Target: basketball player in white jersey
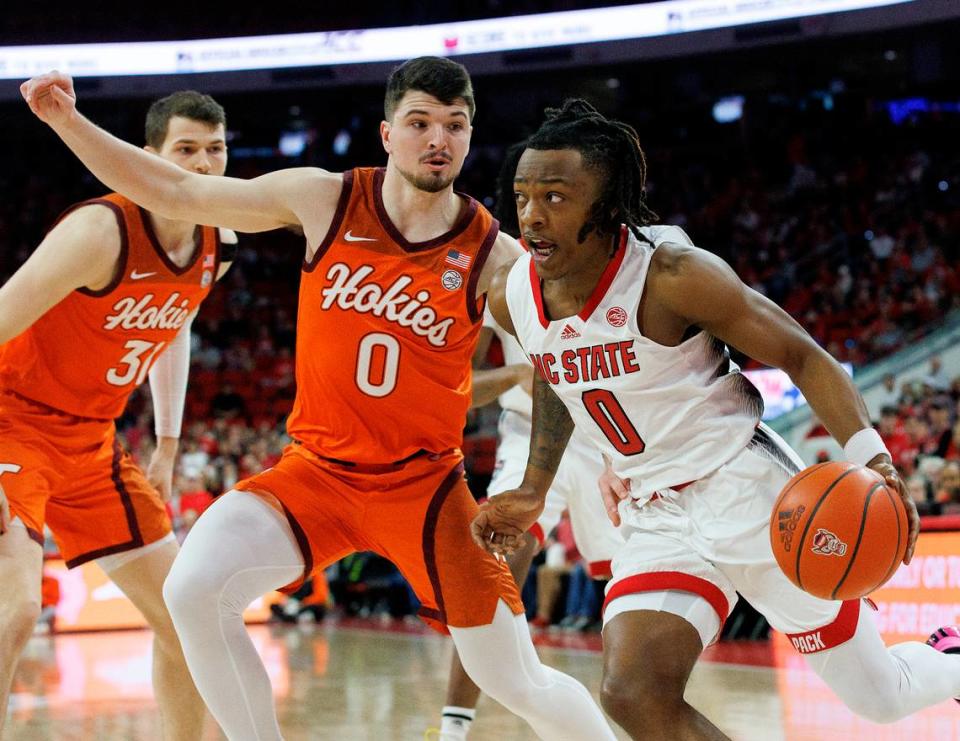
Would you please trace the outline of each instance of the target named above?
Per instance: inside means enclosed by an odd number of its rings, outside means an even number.
[[[522,588],[534,558],[543,546],[546,538],[558,525],[564,510],[568,509],[577,548],[587,563],[588,574],[595,579],[610,578],[611,560],[623,544],[623,538],[609,520],[598,492],[598,480],[605,470],[600,452],[584,435],[574,430],[546,499],[543,512],[523,537],[520,546],[506,559],[518,586]],[[493,497],[517,487],[522,481],[530,443],[532,400],[529,389],[534,370],[516,339],[499,325],[487,310],[474,358],[476,363],[483,362],[494,336],[502,343],[504,367],[474,370],[472,407],[484,406],[496,398],[502,410],[498,424],[498,441],[494,473],[486,494]],[[448,683],[446,703],[442,711],[439,741],[465,741],[474,718],[481,690],[468,678],[455,651]]]
[[[759,422],[762,406],[757,392],[729,362],[724,343],[788,373],[852,461],[877,470],[903,498],[912,525],[905,562],[911,559],[919,528],[918,517],[853,384],[843,370],[782,310],[743,284],[723,261],[648,223],[656,218],[644,204],[645,160],[632,127],[606,119],[584,101],[567,101],[530,139],[516,171],[515,192],[521,231],[530,252],[495,278],[488,298],[494,318],[515,334],[537,368],[531,450],[522,486],[487,501],[473,524],[474,540],[492,553],[509,553],[538,515],[574,423],[609,457],[625,498],[607,504],[627,543],[615,558],[605,603],[603,706],[634,739],[725,739],[723,732],[683,700],[686,683],[701,650],[715,640],[739,592],[803,653],[810,666],[854,712],[874,722],[892,722],[933,703],[960,695],[960,657],[936,651],[956,642],[956,633],[939,631],[933,646],[912,642],[885,648],[866,603],[819,600],[793,586],[776,565],[768,539],[769,518],[777,493],[801,464],[791,449]],[[570,340],[562,336],[568,324],[580,335]]]
[[[583,436],[575,433],[567,447],[557,474],[546,498],[544,510],[529,531],[524,534],[521,545],[506,560],[518,586],[522,589],[535,556],[543,546],[545,539],[557,526],[564,510],[569,508],[572,528],[578,549],[587,562],[590,575],[597,580],[610,578],[610,561],[624,541],[609,521],[598,493],[598,479],[603,473],[602,459],[599,451]],[[474,355],[471,406],[476,409],[497,400],[502,412],[499,420],[495,470],[487,490],[490,497],[515,488],[521,483],[529,449],[532,407],[531,391],[534,372],[531,363],[514,336],[504,330],[487,309]],[[442,741],[465,741],[475,716],[480,690],[464,671],[458,655],[454,650],[445,705],[442,710],[439,737],[431,737],[432,728],[426,736]],[[496,214],[502,231],[516,236],[518,230],[513,195],[513,180],[517,162],[525,148],[522,142],[509,148],[498,177]],[[505,365],[495,368],[482,368],[494,336],[501,342]]]

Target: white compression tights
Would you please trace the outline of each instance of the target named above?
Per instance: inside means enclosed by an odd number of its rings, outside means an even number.
[[[505,603],[500,600],[492,624],[469,628],[449,628],[465,671],[485,693],[528,722],[540,738],[552,741],[614,741],[616,737],[589,692],[581,683],[569,676],[542,664],[534,648],[524,615],[513,615]]]
[[[165,584],[164,595],[195,682],[210,711],[231,741],[274,741],[281,738],[269,678],[242,621],[242,611],[254,599],[299,577],[305,564],[294,536],[284,516],[255,495],[233,490],[216,501],[197,522],[187,538]],[[587,689],[575,680],[540,663],[523,616],[516,616],[500,601],[493,623],[486,626],[450,629],[465,669],[486,693],[529,722],[539,736],[552,741],[615,741],[615,737]]]
[[[853,638],[835,648],[805,656],[809,665],[853,712],[875,723],[891,723],[926,707],[960,694],[960,655],[944,654],[920,642],[907,642],[885,647],[868,608],[861,606],[857,629]]]
[[[232,491],[219,498],[197,521],[184,543],[163,588],[164,596],[183,649],[192,677],[209,710],[231,741],[274,741],[281,738],[269,678],[243,623],[242,612],[254,599],[299,578],[305,565],[299,548],[285,517],[258,497],[246,492]]]

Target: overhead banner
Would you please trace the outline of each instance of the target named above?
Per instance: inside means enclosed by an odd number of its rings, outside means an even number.
[[[465,55],[645,38],[909,3],[916,0],[670,0],[647,4],[406,27],[197,40],[0,47],[0,79],[24,79],[54,69],[79,77],[99,77],[204,73],[393,61],[424,55]]]

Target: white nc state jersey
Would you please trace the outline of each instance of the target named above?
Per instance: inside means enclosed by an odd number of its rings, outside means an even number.
[[[645,499],[658,490],[677,487],[699,479],[729,461],[749,443],[764,408],[759,393],[730,360],[724,344],[703,330],[675,347],[666,347],[641,336],[638,324],[638,310],[654,245],[664,242],[691,243],[680,228],[654,225],[640,230],[647,242],[639,240],[623,227],[619,248],[579,315],[548,322],[544,312],[541,285],[530,255],[520,257],[508,276],[506,292],[509,311],[521,345],[543,377],[567,407],[578,429],[611,458],[616,474],[632,480],[631,493],[635,499]]]

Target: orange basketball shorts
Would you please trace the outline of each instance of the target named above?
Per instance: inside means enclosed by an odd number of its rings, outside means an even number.
[[[63,558],[70,568],[97,558],[130,550],[157,541],[171,532],[171,524],[162,500],[118,442],[113,421],[77,417],[8,393],[0,395],[0,480],[10,505],[11,517],[22,521],[32,539],[42,545],[45,524],[50,527]]]
[[[392,561],[411,585],[422,605],[419,615],[433,628],[446,633],[446,626],[469,627],[490,624],[499,599],[503,599],[516,615],[524,612],[518,591],[506,564],[478,548],[471,539],[469,527],[478,510],[463,476],[462,457],[459,450],[437,455],[422,455],[395,466],[368,467],[337,463],[316,455],[297,443],[287,447],[280,461],[272,468],[237,485],[238,489],[271,494],[280,501],[297,537],[306,563],[305,576],[357,551],[373,551]]]

